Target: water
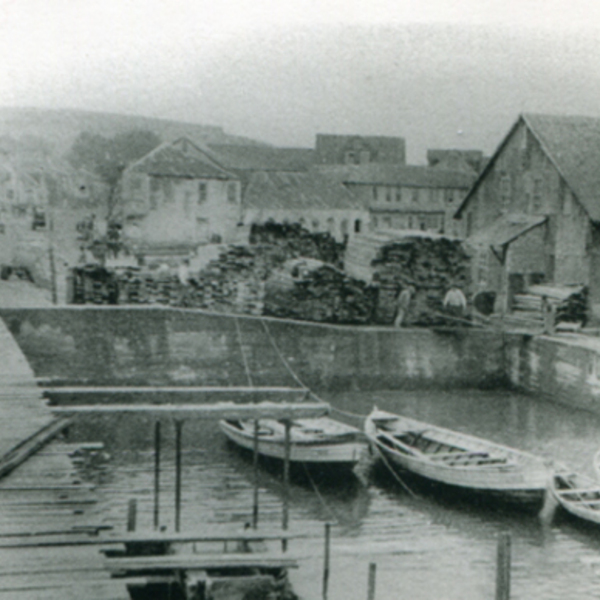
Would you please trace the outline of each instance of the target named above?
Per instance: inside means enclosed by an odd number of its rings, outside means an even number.
[[[291,553],[300,557],[300,570],[291,574],[295,590],[306,600],[321,598],[323,523],[334,520],[329,599],[366,598],[368,562],[377,562],[377,600],[481,599],[494,597],[496,545],[499,533],[509,532],[512,540],[512,599],[587,599],[600,594],[600,531],[556,513],[552,519],[539,519],[538,515],[501,506],[492,506],[419,489],[414,497],[389,476],[361,463],[358,475],[334,481],[317,481],[318,495],[308,481],[291,484],[290,527],[309,536],[290,543]],[[569,465],[592,475],[591,460],[600,443],[600,417],[505,391],[458,391],[446,392],[435,391],[332,394],[327,397],[337,408],[364,415],[375,402],[379,407],[511,445]],[[213,421],[189,421],[184,426],[182,530],[194,530],[217,523],[240,529],[252,517],[252,461],[227,443]],[[105,416],[83,419],[73,433],[78,440],[103,440],[110,457],[102,469],[92,467],[84,476],[99,483],[99,514],[105,522],[123,528],[129,498],[137,497],[139,528],[152,527],[153,451],[153,423],[150,417]],[[281,520],[282,488],[278,471],[260,468],[260,523],[278,526]],[[161,522],[173,529],[173,427],[169,420],[163,420],[164,444],[161,507]]]

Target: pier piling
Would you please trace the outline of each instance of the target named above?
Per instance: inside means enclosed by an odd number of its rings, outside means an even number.
[[[137,510],[137,501],[134,497],[134,499],[129,500],[128,504],[127,521],[127,531],[132,532],[136,530]]]
[[[179,419],[175,420],[176,446],[176,453],[175,460],[176,460],[175,469],[175,531],[180,532],[181,502],[181,442],[183,421]]]
[[[284,459],[284,471],[283,475],[284,485],[284,498],[282,518],[282,530],[288,530],[289,508],[289,495],[290,473],[290,460],[291,444],[290,437],[291,421],[288,419],[285,420],[285,436]],[[282,539],[282,550],[284,553],[287,549],[287,539]]]
[[[510,596],[510,580],[511,558],[511,541],[509,533],[502,533],[498,539],[497,554],[496,590],[496,600],[509,600]]]
[[[259,429],[259,420],[255,418],[254,423],[253,455],[254,490],[253,491],[253,516],[252,520],[253,528],[256,529],[258,524],[259,509],[258,505],[259,499],[259,491],[258,489],[259,485],[258,460],[259,456],[258,451]]]
[[[375,594],[376,574],[376,570],[377,566],[376,563],[369,563],[368,584],[368,589],[367,600],[375,600]]]
[[[323,580],[322,594],[323,600],[327,600],[328,588],[328,584],[330,568],[330,523],[325,523],[325,534],[324,557]]]
[[[160,421],[156,421],[155,425],[154,448],[155,461],[154,462],[154,503],[153,522],[155,531],[159,528],[159,512],[160,504],[159,506],[160,484],[160,461],[161,429],[161,425]]]

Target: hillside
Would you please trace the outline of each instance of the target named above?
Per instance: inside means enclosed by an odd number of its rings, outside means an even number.
[[[225,133],[221,127],[139,116],[68,109],[10,108],[0,107],[0,138],[7,136],[16,140],[44,139],[54,155],[63,156],[69,149],[73,141],[82,130],[110,137],[116,134],[133,129],[143,129],[153,131],[164,141],[169,141],[185,135],[194,141],[213,144],[259,145],[267,146],[262,142]]]

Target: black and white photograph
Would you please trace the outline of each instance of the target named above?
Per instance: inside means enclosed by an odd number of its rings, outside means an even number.
[[[0,600],[589,600],[600,595],[600,7],[585,0],[222,0],[0,0]]]

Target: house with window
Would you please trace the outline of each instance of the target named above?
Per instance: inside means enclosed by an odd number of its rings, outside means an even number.
[[[319,168],[320,173],[345,185],[370,213],[370,222],[372,231],[387,230],[416,230],[455,236],[461,236],[460,224],[452,218],[457,207],[475,179],[475,173],[458,170],[449,170],[425,166],[413,166],[389,164],[367,164],[363,165],[328,166]]]
[[[222,167],[209,152],[186,138],[180,138],[174,142],[162,144],[148,154],[132,164],[124,171],[121,184],[121,207],[123,219],[123,235],[130,240],[143,244],[180,244],[192,247],[209,242],[230,242],[235,240],[241,217],[241,182],[238,176]]]
[[[369,229],[369,213],[358,199],[342,184],[315,172],[265,171],[258,171],[251,174],[243,194],[243,222],[248,225],[265,223],[271,220],[278,223],[298,223],[311,232],[328,232],[339,241],[344,241]]]
[[[405,140],[399,137],[385,136],[335,135],[327,134],[317,134],[315,146],[315,164],[329,165],[342,164],[353,165],[375,163],[394,164],[399,165],[406,163],[406,147]]]
[[[468,243],[473,254],[473,280],[477,290],[496,293],[496,311],[504,313],[512,309],[514,296],[527,291],[529,286],[541,283],[588,286],[592,314],[600,318],[600,119],[574,116],[523,114],[514,123],[456,211],[456,218],[463,222]]]

